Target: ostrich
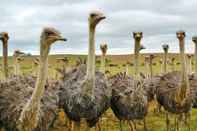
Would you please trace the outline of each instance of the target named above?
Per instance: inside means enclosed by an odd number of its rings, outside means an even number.
[[[75,68],[71,71],[65,74],[65,78],[63,82],[64,84],[62,88],[60,88],[59,97],[60,101],[59,103],[60,107],[64,109],[65,112],[70,120],[74,121],[74,127],[76,127],[79,131],[80,127],[80,121],[84,119],[87,123],[87,129],[88,129],[94,126],[98,122],[99,118],[110,106],[111,90],[108,86],[108,84],[104,74],[100,72],[95,71],[95,29],[97,25],[101,20],[105,19],[105,16],[101,13],[97,11],[95,11],[90,13],[89,18],[89,48],[88,53],[87,68],[85,64],[82,64]]]
[[[149,77],[149,56],[145,56],[145,61],[144,59],[145,63],[146,76],[147,80]]]
[[[56,62],[59,64],[57,64],[58,66],[54,71],[56,72],[54,72],[56,80],[58,78],[60,78],[59,74],[61,73],[59,72],[60,70],[65,71],[66,71],[66,66],[68,65],[69,61],[70,60],[66,57],[62,57],[64,58],[56,58]]]
[[[23,77],[24,76],[10,77],[4,82],[1,82],[0,105],[0,122],[7,130],[18,131],[30,131],[37,130],[35,131],[47,130],[52,125],[53,121],[56,116],[54,111],[57,109],[56,105],[58,100],[57,95],[57,90],[55,90],[58,86],[56,82],[50,82],[50,83],[46,81],[47,73],[47,62],[48,58],[47,58],[50,48],[51,44],[59,40],[66,40],[61,37],[59,32],[53,28],[45,28],[42,33],[41,37],[40,52],[40,61],[41,61],[39,73],[37,78],[29,76]]]
[[[24,60],[21,58],[21,57],[25,55],[25,53],[20,51],[21,50],[15,50],[13,55],[14,63],[14,73],[15,75],[19,75],[20,73],[20,61]]]
[[[1,33],[0,34],[0,40],[2,41],[3,45],[3,62],[2,66],[3,64],[3,69],[4,79],[7,79],[8,77],[8,61],[7,56],[8,58],[8,53],[7,49],[8,47],[8,43],[9,37],[7,32],[3,32]]]
[[[176,33],[176,34],[179,41],[180,51],[181,67],[181,72],[174,71],[174,72],[167,73],[160,77],[160,80],[157,89],[157,101],[163,106],[166,111],[175,114],[180,115],[183,113],[187,113],[190,111],[192,104],[190,94],[190,87],[188,79],[186,64],[185,62],[184,45],[185,32],[181,31],[180,31]],[[168,114],[167,114],[166,118],[167,131],[169,131],[169,123]],[[176,121],[176,129],[179,130],[179,121]]]
[[[106,57],[105,59],[107,51],[107,48],[108,50],[107,44],[101,44],[100,47],[101,53],[102,51],[101,62],[101,72],[105,74],[105,63],[106,59],[105,61]]]
[[[35,58],[34,60],[33,58],[32,68],[32,72],[34,76],[36,76],[38,71],[39,62],[39,58]]]
[[[163,73],[163,59],[161,59],[159,60],[160,68],[160,73]]]
[[[164,51],[164,54],[163,63],[164,61],[163,66],[163,70],[164,72],[162,73],[166,73],[167,71],[167,65],[168,55],[169,45],[167,44],[163,44],[162,47]]]
[[[171,63],[171,71],[175,71],[175,57],[172,57],[171,60],[170,65]]]
[[[188,66],[188,74],[192,74],[192,56],[193,55],[189,54],[187,56],[187,60],[188,64],[187,62]]]
[[[141,84],[141,82],[139,79],[139,69],[138,71],[139,64],[139,60],[140,42],[142,38],[142,32],[135,32],[134,31],[133,36],[135,40],[135,54],[134,59],[135,65],[134,63],[135,69],[135,74],[134,78],[133,78],[129,76],[125,74],[127,73],[119,73],[114,76],[113,75],[110,79],[112,90],[111,107],[115,115],[120,121],[120,128],[122,131],[122,121],[127,120],[127,121],[131,121],[131,129],[136,130],[134,124],[135,126],[135,120],[139,120],[144,119],[147,113],[147,98]],[[144,123],[144,128],[146,131],[146,126]]]

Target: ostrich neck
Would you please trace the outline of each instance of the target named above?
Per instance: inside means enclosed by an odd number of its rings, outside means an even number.
[[[46,45],[41,43],[40,52],[40,62],[38,76],[36,81],[36,85],[32,96],[31,101],[34,104],[38,104],[40,101],[44,93],[45,86],[47,78],[48,64],[48,55],[50,48],[48,47],[44,47],[44,45]]]
[[[148,78],[150,70],[149,69],[148,61],[145,61],[146,74],[146,78]]]
[[[195,43],[195,76],[197,76],[197,43]]]
[[[90,80],[94,81],[95,79],[95,28],[90,25],[89,26],[89,47],[88,54],[87,69],[87,79]]]
[[[149,67],[150,65],[150,76],[152,79],[153,74],[152,63],[152,58],[150,61]]]
[[[184,51],[185,53],[184,46],[184,40],[179,40],[180,46],[180,54],[181,64],[181,68],[182,80],[181,78],[182,82],[186,83],[184,82],[187,82],[188,78],[186,66],[185,57]]]
[[[164,56],[164,73],[167,73],[167,61],[168,55],[168,51],[165,51]]]
[[[188,69],[188,73],[191,74],[192,72],[192,59],[190,58],[188,58],[188,67],[189,65]]]
[[[7,40],[3,42],[3,66],[4,78],[6,79],[8,76],[8,41]]]
[[[105,54],[102,54],[101,59],[101,72],[104,73],[105,73]]]
[[[139,52],[140,44],[140,40],[136,40],[135,38],[135,46],[134,55],[135,69],[135,74],[134,74],[136,79],[137,78],[139,77],[139,67],[138,69],[139,65]]]

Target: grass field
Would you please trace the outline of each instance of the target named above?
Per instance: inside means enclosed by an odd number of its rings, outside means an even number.
[[[126,70],[126,64],[128,60],[130,62],[129,69],[129,74],[132,75],[134,70],[132,64],[133,60],[133,56],[131,55],[114,55],[112,56],[107,56],[106,68],[110,73],[107,75],[112,75]],[[163,110],[163,112],[158,114],[154,113],[155,104],[156,103],[152,102],[149,107],[149,111],[147,117],[147,123],[148,131],[165,131],[165,114]],[[68,67],[73,67],[71,66],[75,65],[76,61],[79,57],[85,60],[86,56],[80,55],[51,55],[49,58],[49,73],[50,77],[55,77],[55,68],[61,67],[63,65],[60,63],[56,63],[56,58],[67,57],[69,58],[69,64],[65,65]],[[110,109],[109,109],[102,118],[101,125],[102,131],[118,131],[119,129],[119,123],[118,118],[117,120]],[[27,74],[31,73],[34,67],[33,64],[33,59],[37,56],[28,56],[20,63],[21,67],[21,72],[25,74]],[[159,74],[161,71],[161,66],[159,62],[159,61],[162,57],[162,54],[157,53],[159,54],[154,54],[157,56],[154,60],[153,70],[154,74]],[[191,119],[190,123],[191,127],[191,131],[195,131],[197,128],[197,109],[193,109],[191,113]],[[56,129],[52,129],[54,130],[61,131],[68,130],[63,125],[65,124],[64,117],[64,116],[61,111],[60,119],[57,121],[57,125],[61,125]],[[140,69],[141,73],[146,71],[144,64],[144,56],[149,54],[142,54],[140,58]],[[169,58],[174,57],[176,58],[175,63],[176,69],[179,70],[180,68],[180,64],[176,64],[179,60],[178,55],[176,54],[169,54]],[[137,122],[137,127],[139,131],[143,131],[143,126],[141,122]],[[187,131],[189,130],[185,127],[184,123],[181,123],[181,131]],[[125,129],[129,131],[130,129],[127,122],[125,122],[124,125]],[[99,68],[100,64],[100,59],[101,58],[97,57],[97,63],[96,67]],[[174,121],[174,116],[170,115],[171,123],[173,127]],[[13,58],[9,57],[9,65],[12,65],[12,59]],[[12,72],[13,68],[11,66],[8,72]],[[168,67],[169,71],[171,68],[169,65]],[[91,130],[95,130],[97,129],[93,129]],[[171,130],[174,131],[174,129]]]

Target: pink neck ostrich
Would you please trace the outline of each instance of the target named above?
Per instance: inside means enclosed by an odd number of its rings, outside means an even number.
[[[8,49],[8,43],[9,37],[7,32],[4,32],[0,33],[0,40],[2,41],[3,45],[3,67],[4,79],[8,78],[8,54],[7,49],[8,51],[7,47]]]
[[[60,34],[56,29],[52,28],[45,28],[42,33],[40,43],[40,65],[37,79],[34,91],[31,98],[25,106],[22,111],[18,121],[18,129],[21,131],[31,131],[37,127],[39,119],[39,114],[40,110],[41,100],[45,90],[46,81],[47,77],[48,63],[48,55],[50,51],[50,47],[54,42],[59,41],[66,41],[66,39],[62,38]]]

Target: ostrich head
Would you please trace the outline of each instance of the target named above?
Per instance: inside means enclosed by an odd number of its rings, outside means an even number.
[[[149,60],[149,56],[145,56],[145,62],[148,62]]]
[[[193,36],[195,37],[192,37],[192,41],[196,44],[197,44],[197,36]]]
[[[89,16],[89,20],[88,18],[90,26],[90,27],[95,28],[98,23],[102,20],[106,18],[103,13],[102,13],[98,11],[92,11]]]
[[[185,37],[185,32],[183,31],[180,31],[176,32],[177,37],[179,40],[183,40]]]
[[[163,44],[162,47],[164,51],[164,52],[168,52],[169,46],[168,44]]]
[[[42,33],[41,36],[41,42],[42,40],[41,45],[45,44],[44,45],[48,47],[53,43],[57,41],[66,41],[66,39],[62,37],[60,32],[54,28],[50,27],[45,27],[47,28],[44,28]]]
[[[153,60],[156,56],[154,54],[150,54],[149,58],[150,56],[150,60]]]
[[[189,54],[187,55],[188,59],[191,59],[193,55],[191,54]]]
[[[13,56],[17,58],[18,57],[25,55],[25,53],[19,50],[15,50]]]
[[[9,36],[7,32],[3,32],[1,33],[0,34],[0,39],[3,43],[3,44],[7,42],[9,38]]]
[[[108,49],[107,44],[101,44],[100,47],[101,50],[103,55],[106,55],[107,49]]]
[[[172,57],[171,60],[173,63],[175,61],[175,57]]]
[[[142,39],[143,35],[143,33],[141,32],[133,32],[133,35],[134,39],[140,41]]]

